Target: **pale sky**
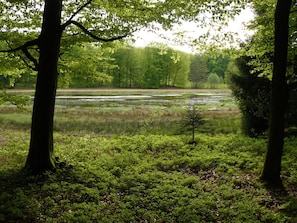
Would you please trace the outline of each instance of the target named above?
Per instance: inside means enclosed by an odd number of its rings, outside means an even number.
[[[187,38],[191,39],[196,36],[206,33],[207,29],[198,28],[195,23],[186,22],[181,26],[176,26],[173,31],[166,31],[162,30],[158,31],[158,34],[144,30],[140,31],[133,36],[136,40],[134,45],[137,47],[144,47],[153,42],[158,42],[166,44],[173,48],[187,52],[195,52],[191,46],[184,44],[177,44],[173,43],[174,33],[179,32],[184,32],[185,37],[184,39],[187,43]],[[247,9],[242,11],[240,15],[239,15],[232,21],[230,21],[228,27],[224,28],[224,32],[231,32],[238,33],[238,35],[234,34],[235,38],[239,38],[244,41],[248,35],[249,37],[253,32],[246,29],[246,25],[249,21],[253,19],[254,15],[251,9]],[[169,41],[159,36],[163,35],[173,40]]]

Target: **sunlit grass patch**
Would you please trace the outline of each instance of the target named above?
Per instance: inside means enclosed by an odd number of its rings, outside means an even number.
[[[22,112],[18,111],[19,112],[9,113],[0,113],[0,125],[5,126],[14,126],[15,128],[28,129],[30,128],[31,122],[31,114],[26,112]]]

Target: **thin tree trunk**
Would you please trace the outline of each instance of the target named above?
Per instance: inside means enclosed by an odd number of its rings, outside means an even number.
[[[175,69],[177,70],[176,71],[174,77],[173,83],[173,87],[175,87],[175,85],[177,77],[179,71],[179,67]],[[178,66],[178,65],[177,64],[177,66]]]
[[[60,24],[61,20],[62,0],[46,0],[45,5],[43,19],[42,30],[39,39],[39,46],[40,50],[38,74],[37,79],[32,118],[30,148],[26,163],[26,168],[35,173],[40,173],[54,168],[55,166],[53,156],[53,127],[54,113],[55,99],[57,84],[57,68],[60,45],[61,35],[62,32]]]
[[[284,115],[287,102],[286,68],[287,64],[288,42],[288,26],[290,10],[292,4],[292,0],[278,0],[275,13],[275,30],[273,70],[272,87],[272,93],[270,109],[269,126],[269,136],[267,148],[267,152],[261,179],[269,185],[267,186],[282,186],[282,181],[280,176],[281,170],[281,163],[284,141]]]

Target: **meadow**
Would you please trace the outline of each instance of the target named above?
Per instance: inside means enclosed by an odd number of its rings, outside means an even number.
[[[287,191],[279,191],[267,188],[258,179],[262,168],[266,146],[266,137],[249,138],[241,134],[240,127],[241,123],[240,114],[234,101],[228,96],[230,92],[183,91],[179,90],[165,91],[83,91],[75,90],[58,92],[54,129],[55,153],[57,164],[57,170],[40,176],[28,176],[22,171],[28,150],[30,137],[31,104],[20,110],[10,105],[0,106],[0,222],[222,222],[297,222],[297,195],[296,191],[297,179],[297,139],[293,136],[286,137],[282,176]],[[195,103],[202,113],[206,123],[197,129],[196,138],[197,144],[189,144],[190,134],[184,130],[183,123],[185,109],[188,103]],[[202,101],[201,95],[215,95],[215,100]],[[70,96],[94,96],[86,99],[67,97]]]

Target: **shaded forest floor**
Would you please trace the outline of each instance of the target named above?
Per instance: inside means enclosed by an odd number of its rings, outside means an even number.
[[[292,222],[296,222],[297,209],[296,190],[296,139],[286,139],[286,153],[284,157],[283,177],[289,194],[268,190],[257,180],[261,168],[265,151],[265,139],[252,139],[234,134],[223,134],[212,136],[201,134],[197,135],[198,143],[195,147],[187,143],[188,137],[184,136],[139,135],[131,136],[116,136],[109,138],[99,136],[95,134],[78,134],[55,133],[56,154],[59,158],[56,172],[37,177],[29,177],[20,171],[24,164],[27,152],[29,136],[29,132],[1,129],[0,152],[1,171],[0,184],[1,193],[0,216],[0,222]]]
[[[57,171],[34,177],[28,176],[22,171],[28,150],[30,135],[30,112],[22,112],[10,107],[0,107],[0,222],[207,222],[297,222],[297,141],[295,137],[286,138],[282,175],[287,192],[271,190],[264,187],[258,179],[263,163],[266,147],[266,140],[264,136],[256,139],[243,136],[240,132],[240,115],[237,110],[205,111],[206,125],[198,129],[196,136],[197,145],[188,144],[191,137],[181,127],[182,111],[174,109],[166,111],[144,110],[139,109],[121,110],[57,109],[55,124],[55,155],[57,159]]]

